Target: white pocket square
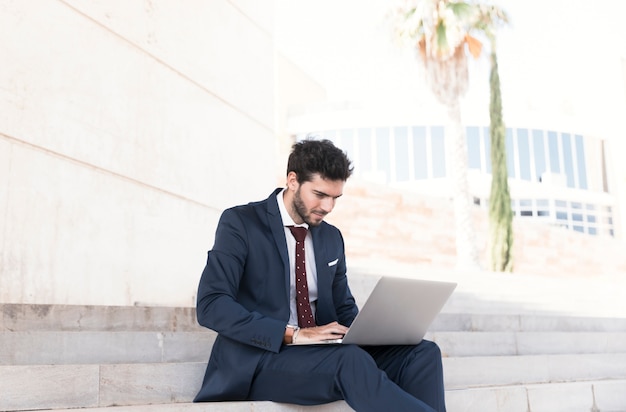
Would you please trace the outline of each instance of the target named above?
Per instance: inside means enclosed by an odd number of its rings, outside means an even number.
[[[338,263],[338,259],[333,260],[335,261],[328,262],[328,266],[330,266],[328,267],[336,265]]]

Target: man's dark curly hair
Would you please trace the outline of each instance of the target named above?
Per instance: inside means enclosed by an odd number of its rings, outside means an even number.
[[[288,159],[287,170],[287,174],[293,171],[297,176],[297,181],[301,184],[308,181],[311,181],[314,174],[318,173],[321,178],[335,181],[339,180],[346,181],[352,173],[353,167],[346,154],[329,140],[316,140],[308,138],[293,145],[291,154]]]

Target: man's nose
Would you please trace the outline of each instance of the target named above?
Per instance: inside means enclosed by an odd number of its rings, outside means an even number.
[[[334,208],[336,199],[335,199],[331,197],[325,197],[321,202],[321,207],[326,213],[330,213],[333,209]]]

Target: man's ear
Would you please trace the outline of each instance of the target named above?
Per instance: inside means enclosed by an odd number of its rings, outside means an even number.
[[[288,173],[287,178],[287,185],[288,189],[295,191],[297,190],[299,185],[296,172],[292,171]]]

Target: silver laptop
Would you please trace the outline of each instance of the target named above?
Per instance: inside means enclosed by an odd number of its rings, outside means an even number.
[[[455,289],[458,284],[451,282],[447,282],[383,276],[378,282],[352,324],[345,336],[341,339],[316,342],[296,343],[296,345],[303,344],[328,344],[389,345],[418,344],[423,338],[431,324]]]

